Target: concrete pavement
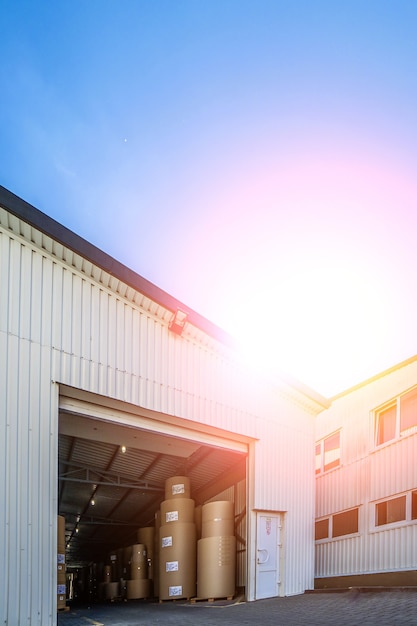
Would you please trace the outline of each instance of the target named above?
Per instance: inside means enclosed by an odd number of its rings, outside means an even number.
[[[271,626],[367,626],[371,625],[386,626],[400,626],[417,625],[417,590],[413,588],[400,590],[367,590],[353,589],[345,591],[320,593],[316,592],[284,598],[266,599],[248,603],[238,598],[230,602],[223,601],[190,603],[186,601],[169,602],[135,601],[97,605],[89,607],[73,607],[67,612],[58,613],[58,626],[151,626],[158,625],[189,626],[244,626],[248,625]]]

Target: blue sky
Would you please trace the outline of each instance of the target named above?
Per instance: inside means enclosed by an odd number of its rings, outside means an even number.
[[[416,315],[417,113],[417,3],[412,0],[383,1],[193,0],[31,2],[0,0],[0,19],[2,26],[0,133],[0,183],[144,276],[243,341],[250,359],[291,373],[325,395],[331,395],[417,353]]]

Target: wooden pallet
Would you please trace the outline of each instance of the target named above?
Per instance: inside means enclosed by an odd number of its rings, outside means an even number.
[[[69,606],[67,606],[63,607],[57,608],[57,612],[67,612],[71,609],[70,608]]]
[[[217,597],[209,598],[200,598],[194,597],[196,598],[191,598],[190,602],[193,604],[199,602],[207,602],[211,603],[217,601],[225,601],[225,600],[229,601],[233,600],[234,595],[230,595],[230,596]]]
[[[186,597],[171,597],[173,598],[163,599],[159,599],[159,602],[160,604],[170,602],[174,603],[177,602],[182,602],[182,603],[186,602],[191,601],[191,599]]]

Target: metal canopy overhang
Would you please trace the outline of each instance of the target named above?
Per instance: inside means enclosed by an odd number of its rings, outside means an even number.
[[[102,398],[103,404],[99,404],[99,398],[65,387],[59,401],[59,438],[58,513],[66,518],[67,561],[69,566],[104,560],[110,551],[135,543],[138,528],[153,525],[156,511],[165,497],[165,479],[177,475],[186,475],[190,477],[192,491],[191,496],[197,504],[201,504],[246,478],[246,464],[249,440],[211,427],[143,410]]]

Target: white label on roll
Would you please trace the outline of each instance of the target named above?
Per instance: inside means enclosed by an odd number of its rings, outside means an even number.
[[[116,561],[117,559],[117,555],[113,554],[115,555],[111,555],[110,558],[111,561]]]
[[[66,591],[66,585],[64,584],[60,584],[58,585],[57,586],[57,595],[65,595]]]
[[[161,541],[161,547],[163,548],[172,546],[173,542],[172,541],[172,536],[166,536],[168,537],[163,537]]]
[[[166,572],[169,572],[178,571],[178,561],[175,561],[171,562],[166,562]]]
[[[170,597],[175,596],[181,596],[182,594],[182,586],[170,586],[169,589],[169,595]]]
[[[58,552],[57,559],[58,564],[63,563],[65,563],[65,554],[59,554]]]
[[[185,485],[183,484],[175,484],[173,485],[172,486],[172,495],[182,494],[185,493]]]
[[[171,512],[166,512],[166,522],[178,521],[179,517],[178,511],[169,511]]]

